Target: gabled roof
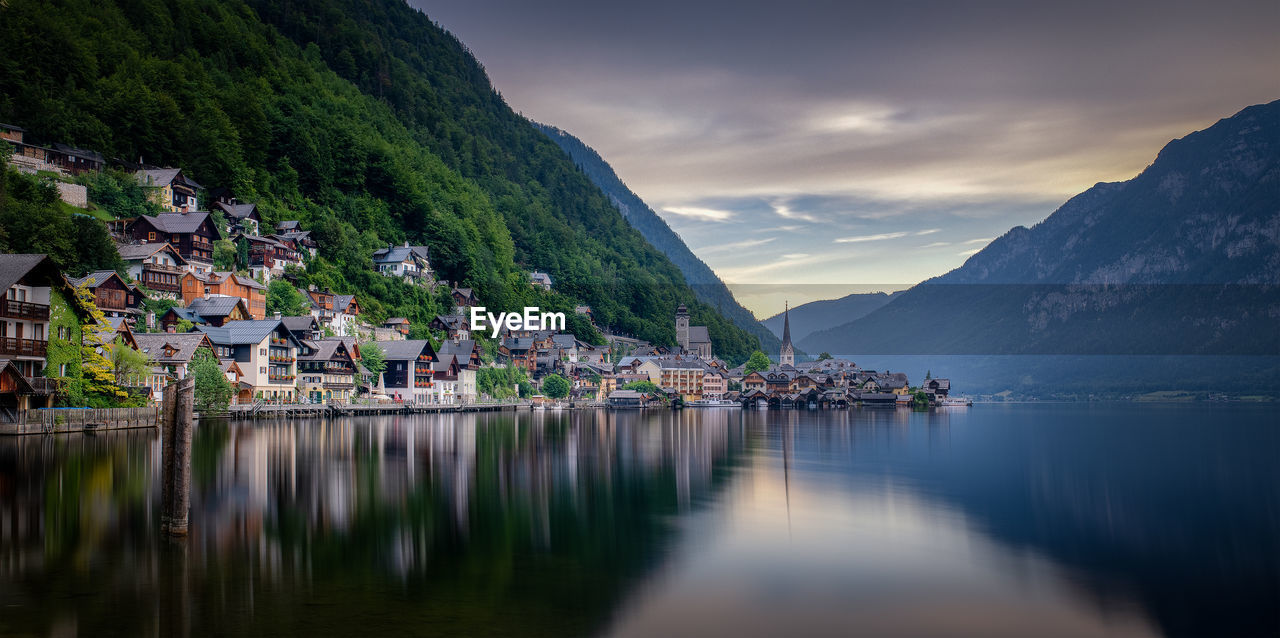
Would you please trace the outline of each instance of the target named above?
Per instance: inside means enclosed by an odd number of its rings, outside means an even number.
[[[373,254],[373,261],[376,263],[400,263],[408,260],[417,258],[412,247],[400,246],[393,246],[376,250]]]
[[[114,277],[127,288],[132,288],[129,284],[114,271],[110,270],[102,270],[89,273],[82,277],[75,278],[71,277],[67,278],[68,282],[77,287],[84,286],[91,290],[106,283],[110,279]]]
[[[193,300],[187,307],[188,311],[200,317],[220,317],[224,318],[230,316],[238,305],[245,317],[251,316],[242,298],[238,297],[221,295],[211,295]]]
[[[385,359],[390,360],[394,359],[399,360],[415,359],[423,353],[424,349],[430,349],[430,342],[426,340],[402,340],[398,341],[381,341],[376,343],[383,349]]]
[[[52,281],[60,281],[56,267],[44,254],[0,254],[0,294],[15,284],[22,280],[30,273],[39,267]]]
[[[172,234],[187,234],[196,232],[199,228],[209,217],[209,212],[190,212],[188,213],[164,213],[154,216],[144,215],[140,218],[146,220],[159,231]],[[215,235],[221,236],[219,231],[213,223],[212,225]]]
[[[309,332],[321,329],[318,321],[312,315],[306,315],[302,316],[293,316],[281,317],[281,321],[287,329],[293,332]]]
[[[300,229],[300,225],[298,221],[292,220],[287,221],[282,221],[276,224],[276,229],[279,231],[286,231],[296,229]]]
[[[249,203],[247,204],[230,204],[218,202],[213,205],[225,213],[229,217],[239,220],[247,219],[256,213],[256,204]]]
[[[301,359],[315,361],[327,361],[333,359],[335,355],[340,353],[349,359],[355,360],[340,339],[321,339],[309,341],[312,347],[312,351],[309,354],[298,357]]]
[[[204,333],[138,333],[133,335],[139,351],[148,356],[151,361],[158,363],[186,363],[190,361],[200,346],[211,347],[212,343]],[[172,352],[166,356],[166,344],[172,348]]]
[[[455,342],[451,340],[445,340],[441,345],[439,352],[442,358],[445,355],[454,355],[461,359],[469,360],[476,348],[476,341],[468,339]]]
[[[383,325],[401,325],[411,323],[408,319],[404,317],[390,317],[383,322]]]
[[[355,295],[334,295],[333,300],[333,306],[336,311],[340,309],[344,312],[349,308],[355,299]]]
[[[570,334],[553,334],[551,337],[552,343],[557,347],[568,349],[572,349],[576,347],[577,341],[574,335]]]
[[[689,343],[710,343],[710,340],[707,327],[705,326],[690,326],[688,330],[688,335]]]
[[[232,321],[228,322],[221,327],[198,326],[199,330],[207,334],[213,343],[221,345],[255,345],[261,342],[269,335],[282,326],[282,321],[275,319],[266,319],[262,320],[252,320]],[[297,340],[290,334],[288,338],[297,345]]]
[[[117,250],[122,260],[127,261],[139,261],[147,259],[157,253],[167,249],[180,265],[188,263],[168,242],[152,243],[124,244],[117,245]]]
[[[523,337],[519,338],[508,338],[504,340],[502,345],[509,350],[527,350],[533,347],[533,343],[534,339],[529,337]]]
[[[142,186],[160,187],[170,185],[181,172],[181,168],[162,168],[158,169],[144,169],[137,171],[134,175]]]
[[[539,271],[535,271],[529,274],[531,282],[541,284],[552,285],[552,281],[550,275],[544,272]]]

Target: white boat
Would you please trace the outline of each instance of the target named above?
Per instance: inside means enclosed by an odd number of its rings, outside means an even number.
[[[972,400],[964,397],[946,397],[940,401],[938,405],[942,407],[967,407],[972,405]]]
[[[541,404],[534,404],[531,409],[536,411],[540,411],[547,410],[545,406]]]
[[[729,407],[740,407],[737,402],[723,399],[719,400],[711,399],[700,399],[690,401],[685,403],[685,407],[696,408]]]

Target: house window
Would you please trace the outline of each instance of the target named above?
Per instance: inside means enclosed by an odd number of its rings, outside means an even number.
[[[67,364],[62,362],[59,366],[59,377],[67,377]]]
[[[156,233],[154,232],[149,232],[148,235],[148,241],[154,241],[156,238]]]
[[[267,370],[266,367],[260,367],[260,374],[265,374]]]

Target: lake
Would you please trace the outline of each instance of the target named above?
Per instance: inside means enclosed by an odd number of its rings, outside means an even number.
[[[891,409],[761,412],[736,410],[528,412],[200,424],[194,437],[191,537],[172,542],[159,536],[160,437],[152,431],[0,439],[0,636],[336,635],[711,636],[1247,636],[1280,634],[1280,427],[1274,410],[1262,404],[987,404],[922,413]]]

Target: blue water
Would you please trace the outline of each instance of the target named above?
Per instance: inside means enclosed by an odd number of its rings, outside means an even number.
[[[890,409],[813,412],[706,410],[395,417],[246,424],[204,423],[195,435],[192,537],[179,544],[158,537],[159,440],[152,431],[0,440],[0,635],[490,635],[1243,636],[1280,634],[1280,428],[1270,407],[1235,404],[1080,404],[986,405],[921,413]]]

